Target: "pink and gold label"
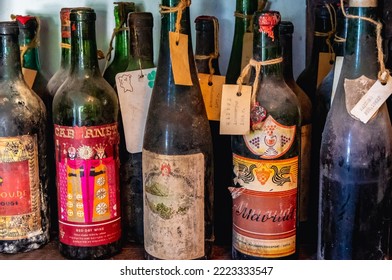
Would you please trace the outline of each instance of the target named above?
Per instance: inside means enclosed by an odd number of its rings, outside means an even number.
[[[74,246],[95,246],[104,245],[116,241],[120,238],[121,232],[119,195],[119,169],[118,146],[119,140],[117,124],[109,124],[104,126],[84,127],[71,127],[55,125],[56,160],[57,164],[57,178],[59,213],[59,223],[60,241],[66,244]]]
[[[285,126],[279,123],[270,115],[269,115],[261,125],[261,128],[243,136],[246,144],[249,150],[254,154],[259,156],[264,159],[274,159],[280,157],[286,153],[290,148],[295,140],[296,126]]]
[[[16,240],[34,236],[42,233],[40,205],[40,192],[39,175],[38,152],[37,140],[36,136],[24,135],[24,136],[5,138],[0,138],[0,236],[0,240]]]
[[[278,258],[290,255],[295,252],[297,199],[298,163],[298,157],[282,160],[256,160],[246,158],[233,154],[234,170],[236,177],[234,181],[241,188],[230,188],[233,199],[233,246],[242,253],[260,257]]]

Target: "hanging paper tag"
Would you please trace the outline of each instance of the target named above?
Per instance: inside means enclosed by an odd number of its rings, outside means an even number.
[[[358,118],[361,121],[366,124],[374,115],[378,110],[384,103],[392,93],[392,79],[390,76],[386,85],[382,85],[379,79],[370,89],[359,101],[354,107],[351,111],[351,114]]]
[[[27,84],[31,89],[33,85],[37,74],[37,71],[32,69],[26,68],[22,68],[22,72],[25,80]]]
[[[208,74],[198,73],[202,93],[207,113],[208,120],[219,121],[220,119],[221,102],[222,96],[222,88],[225,81],[225,76],[221,76],[213,75],[210,84],[210,75]]]
[[[188,52],[188,35],[182,34],[178,34],[175,32],[169,32],[170,55],[171,57],[172,69],[174,77],[175,84],[178,85],[192,86],[193,84],[191,79],[189,63]]]
[[[329,72],[331,69],[333,65],[333,61],[335,56],[335,54],[327,53],[321,53],[323,52],[319,53],[318,73],[317,80],[317,87],[320,85],[324,78]]]
[[[221,114],[220,129],[220,134],[223,135],[227,134],[230,135],[244,135],[250,133],[250,107],[251,93],[252,87],[243,85],[240,94],[238,91],[239,85],[230,85],[226,84],[223,85],[222,96]]]
[[[343,63],[344,59],[344,56],[337,56],[335,61],[334,70],[334,77],[332,89],[331,98],[331,106],[335,95],[337,86],[340,76]]]
[[[245,32],[243,39],[243,43],[241,61],[241,69],[245,69],[243,68],[248,64],[250,60],[253,56],[253,32]],[[243,80],[243,84],[247,84],[249,80],[249,75],[247,75]]]
[[[116,83],[124,130],[125,139],[127,151],[131,153],[137,153],[142,151],[143,140],[146,121],[150,100],[156,74],[156,68],[152,68],[148,69],[138,70],[119,73],[116,76]]]

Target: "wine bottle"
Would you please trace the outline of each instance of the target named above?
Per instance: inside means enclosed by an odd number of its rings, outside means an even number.
[[[310,244],[312,239],[314,244],[315,242],[317,234],[313,234],[317,231],[317,220],[312,220],[308,217],[314,212],[317,212],[317,204],[314,203],[315,207],[310,208],[310,188],[315,186],[310,184],[311,166],[312,118],[312,104],[309,97],[306,94],[297,84],[293,76],[292,39],[294,31],[294,26],[292,22],[288,21],[282,21],[279,26],[280,41],[282,46],[283,68],[283,74],[286,84],[291,88],[298,98],[301,114],[301,144],[300,175],[300,191],[299,206],[298,210],[299,214],[299,223],[298,236],[302,243]],[[312,233],[314,236],[311,238]]]
[[[117,73],[122,72],[127,68],[129,60],[129,56],[128,51],[129,47],[127,18],[129,13],[135,11],[135,2],[114,2],[115,5],[114,10],[115,23],[115,27],[113,31],[112,38],[110,42],[108,54],[106,56],[107,61],[109,62],[111,57],[112,49],[112,42],[115,37],[115,42],[114,55],[113,59],[110,63],[104,70],[103,76],[113,88],[116,84],[115,81],[115,77]]]
[[[231,139],[230,135],[220,135],[220,121],[209,119],[212,136],[214,165],[214,222],[215,244],[222,245],[231,245],[231,229],[232,225],[231,208],[231,196],[227,188],[232,185],[231,174],[232,155],[231,152]],[[218,82],[213,79],[214,76],[220,75],[219,62],[219,22],[217,18],[212,16],[202,15],[195,18],[196,39],[195,58],[196,66],[198,73],[209,74],[210,83]],[[214,101],[212,96],[210,102]],[[211,83],[210,87],[214,86]]]
[[[191,1],[181,0],[162,0],[161,11],[161,29],[160,46],[156,78],[149,107],[145,131],[142,155],[142,159],[144,202],[144,247],[147,259],[200,259],[211,258],[214,239],[213,226],[213,159],[211,134],[199,83],[193,54],[190,25],[189,5]],[[176,55],[187,58],[185,65],[189,67],[189,71],[184,67],[176,68],[180,62]]]
[[[386,57],[386,61],[385,64],[387,69],[392,69],[392,2],[387,0],[381,0],[380,3],[379,7],[381,10],[382,15],[384,47]],[[390,116],[392,116],[392,97],[390,96],[387,100],[387,105]]]
[[[320,157],[320,192],[319,225],[317,259],[383,259],[388,257],[388,247],[390,242],[391,214],[392,216],[391,201],[392,167],[391,163],[392,141],[392,128],[385,103],[367,123],[363,123],[352,113],[352,109],[366,91],[376,82],[379,70],[378,66],[376,36],[376,25],[362,18],[369,18],[377,20],[377,0],[349,0],[349,14],[361,18],[348,18],[347,42],[342,70],[337,87],[336,94],[327,118],[322,137]]]
[[[240,75],[243,64],[247,62],[250,57],[243,57],[243,51],[244,41],[247,42],[253,37],[253,25],[251,24],[253,15],[256,10],[257,12],[258,4],[258,0],[236,0],[236,10],[234,14],[235,18],[234,33],[230,57],[226,75],[226,84],[236,84],[237,79]],[[249,54],[251,57],[252,53],[250,50]]]
[[[0,22],[0,94],[1,98],[0,111],[1,128],[0,135],[0,253],[10,253],[25,252],[39,248],[49,241],[50,219],[49,215],[46,155],[46,110],[44,104],[37,94],[28,87],[22,75],[18,38],[19,30],[18,25],[15,21],[9,22]]]
[[[124,238],[130,242],[143,243],[144,238],[143,209],[143,194],[142,171],[142,152],[138,150],[127,149],[125,143],[125,138],[121,137],[122,145],[120,141],[120,159],[121,165],[120,170],[121,176],[120,180],[121,184],[123,213],[122,217],[124,226]],[[151,87],[153,86],[155,71],[150,72],[150,75],[143,72],[143,69],[147,69],[154,68],[153,55],[153,17],[151,13],[147,12],[132,12],[128,14],[129,40],[129,63],[125,71],[134,71],[138,70],[138,79],[145,79],[145,83],[149,83]],[[127,118],[130,122],[135,117],[129,114],[133,110],[126,107],[127,102],[124,97],[124,102],[120,102],[122,114],[122,118]],[[128,126],[126,120],[123,120],[123,130],[121,134],[135,134],[134,127]],[[144,92],[137,92],[138,96],[144,94]],[[129,98],[130,94],[126,92],[124,95]],[[117,87],[119,94],[121,89]],[[142,130],[136,132],[142,134]],[[134,103],[134,99],[129,101]]]
[[[249,81],[254,80],[251,105],[251,132],[244,135],[232,135],[232,142],[234,183],[235,187],[231,189],[233,198],[233,234],[232,259],[296,258],[297,252],[296,241],[297,217],[298,179],[301,138],[301,118],[298,98],[285,82],[282,71],[282,60],[279,33],[280,13],[275,11],[254,13],[254,40],[252,65],[263,65],[262,69],[254,71]]]
[[[95,27],[96,14],[94,10],[86,7],[72,9],[70,14],[71,34],[71,66],[65,81],[56,93],[53,102],[53,114],[57,179],[59,233],[59,249],[62,255],[71,259],[99,259],[106,258],[120,251],[121,247],[121,224],[119,178],[119,165],[118,144],[119,140],[117,124],[118,112],[118,99],[114,90],[103,78],[99,70],[97,54]]]

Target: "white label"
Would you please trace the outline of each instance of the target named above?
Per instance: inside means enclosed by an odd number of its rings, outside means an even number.
[[[225,134],[232,135],[242,135],[250,133],[250,103],[252,87],[243,85],[240,94],[238,85],[232,85],[224,84],[223,87],[222,96],[221,115],[220,130],[220,134],[225,135]]]
[[[156,74],[156,68],[152,68],[148,69],[138,70],[119,73],[116,76],[116,83],[124,130],[127,151],[131,153],[137,153],[142,151],[143,140],[146,121],[152,91]]]
[[[379,79],[370,89],[359,101],[354,107],[350,113],[359,119],[366,124],[374,115],[378,110],[384,103],[392,93],[392,79],[390,76],[386,85],[382,85]]]
[[[142,161],[143,175],[144,213],[144,247],[147,253],[159,259],[179,259],[181,260],[202,258],[205,254],[204,241],[205,237],[204,208],[204,176],[205,172],[204,165],[204,157],[201,153],[189,155],[161,155],[143,149],[143,157]]]
[[[339,80],[343,63],[344,59],[344,57],[342,56],[337,56],[335,61],[334,70],[334,77],[332,89],[331,100],[331,106],[335,96],[336,90]]]

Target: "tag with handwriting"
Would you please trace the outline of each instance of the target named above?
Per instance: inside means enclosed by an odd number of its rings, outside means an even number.
[[[338,84],[341,72],[344,59],[344,56],[337,56],[335,61],[334,70],[334,76],[332,89],[331,98],[331,106],[335,96],[337,85]]]
[[[170,53],[173,73],[175,84],[178,85],[192,86],[193,84],[191,79],[189,62],[188,51],[188,35],[184,34],[178,34],[175,32],[169,32],[169,37]]]
[[[143,140],[146,121],[150,100],[156,74],[156,68],[152,68],[148,69],[138,70],[119,73],[116,76],[116,83],[124,131],[126,147],[129,153],[137,153],[142,151]]]
[[[242,87],[241,93],[238,92],[238,85],[232,85],[225,84],[223,87],[222,96],[221,113],[220,130],[220,134],[225,135],[225,134],[232,135],[244,135],[250,133],[250,104],[252,87],[244,85]]]
[[[366,124],[375,114],[378,110],[384,103],[392,93],[392,79],[390,76],[386,85],[382,85],[379,79],[370,89],[359,101],[354,107],[351,111],[352,116],[353,115],[361,121]]]
[[[25,80],[27,84],[30,88],[31,89],[34,83],[37,73],[37,71],[32,69],[26,68],[23,67],[22,70],[23,75]]]
[[[221,102],[222,96],[222,88],[225,81],[225,76],[213,75],[211,83],[209,81],[211,76],[208,74],[199,73],[198,75],[202,93],[206,109],[208,120],[219,121],[220,119]]]

